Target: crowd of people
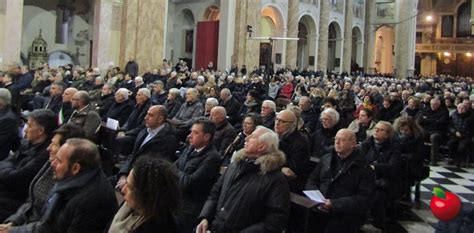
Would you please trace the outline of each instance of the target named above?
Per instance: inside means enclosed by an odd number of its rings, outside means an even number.
[[[68,65],[52,69],[46,64],[32,71],[27,66],[13,65],[0,74],[0,218],[0,232],[156,232],[219,232],[295,232],[291,213],[291,195],[303,195],[303,190],[320,190],[326,199],[314,211],[322,222],[318,228],[319,232],[356,232],[365,223],[369,214],[373,226],[384,230],[388,219],[387,210],[395,200],[411,201],[411,189],[427,176],[426,163],[436,164],[442,159],[459,166],[469,161],[474,129],[474,82],[472,78],[443,76],[397,79],[388,75],[356,73],[334,73],[286,68],[268,69],[263,66],[249,70],[244,66],[240,69],[235,65],[227,71],[216,70],[211,62],[207,69],[193,70],[183,60],[174,65],[165,59],[159,68],[146,71],[140,77],[138,63],[131,57],[124,68],[112,67],[105,71]],[[123,195],[123,203],[117,202],[116,193]],[[446,158],[441,151],[444,146],[449,149]],[[114,119],[118,127],[109,126]]]

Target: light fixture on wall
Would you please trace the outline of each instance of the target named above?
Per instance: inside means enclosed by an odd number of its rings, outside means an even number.
[[[472,57],[472,53],[468,52],[466,53],[466,57]]]
[[[426,21],[431,22],[433,21],[433,16],[432,15],[428,15],[425,17]]]
[[[443,55],[447,57],[451,56],[452,55],[448,52],[444,52]]]

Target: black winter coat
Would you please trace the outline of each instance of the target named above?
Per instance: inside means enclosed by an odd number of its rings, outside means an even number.
[[[102,120],[103,122],[107,122],[107,118],[111,118],[116,120],[120,122],[120,126],[123,126],[129,117],[134,108],[134,104],[132,100],[128,99],[123,102],[120,103],[114,102],[108,110],[106,114],[102,116]]]
[[[419,113],[417,117],[417,121],[419,124],[423,129],[426,135],[429,135],[434,133],[438,133],[442,134],[446,133],[449,120],[449,112],[445,109],[440,108],[436,111],[434,111],[429,107],[419,112]]]
[[[239,113],[242,105],[239,102],[233,95],[229,100],[225,102],[223,101],[220,102],[220,106],[223,106],[226,110],[229,122],[234,125],[235,123],[240,122],[241,119],[240,118]]]
[[[287,162],[285,166],[290,168],[297,176],[297,179],[289,180],[291,191],[294,192],[301,193],[308,177],[312,169],[309,166],[310,147],[308,139],[300,131],[296,130],[295,131],[285,136],[280,140],[279,149],[285,153]]]
[[[449,126],[449,132],[451,135],[455,135],[456,131],[460,133],[464,139],[473,137],[474,131],[474,115],[471,110],[462,114],[459,114],[456,110],[451,116]]]
[[[20,143],[18,123],[19,122],[18,118],[9,106],[6,107],[0,110],[0,161],[8,157],[10,150],[16,150]]]
[[[199,219],[206,218],[209,222],[211,232],[216,233],[232,233],[236,232],[249,233],[281,233],[286,226],[289,218],[290,204],[290,193],[288,185],[280,169],[284,161],[284,155],[280,153],[279,155],[265,155],[274,159],[268,159],[260,157],[269,168],[265,171],[254,161],[249,161],[241,157],[231,164],[213,187],[211,193],[202,210]],[[237,153],[243,153],[243,149]]]
[[[374,172],[368,165],[363,156],[356,150],[344,160],[341,161],[334,150],[322,157],[316,168],[311,174],[306,186],[307,190],[320,190],[326,199],[330,199],[332,204],[329,221],[324,230],[324,232],[340,233],[353,232],[363,223],[366,214],[370,208],[371,202],[375,189],[375,179]],[[342,220],[345,224],[336,224]],[[340,167],[336,165],[340,161]]]
[[[379,150],[377,147],[373,135],[361,144],[361,152],[369,164],[374,166],[377,189],[380,189],[384,191],[391,197],[398,197],[403,192],[402,177],[402,162],[398,144],[395,143],[391,140],[387,140],[380,144]]]
[[[143,104],[144,105],[139,105],[137,104],[132,112],[128,118],[124,126],[123,126],[126,132],[126,134],[130,134],[135,135],[145,127],[144,119],[147,114],[148,110],[151,106],[151,104],[150,99]]]
[[[219,153],[223,154],[228,146],[231,144],[235,137],[237,133],[233,126],[226,120],[225,121],[222,125],[221,125],[216,128],[216,130],[215,134],[213,138],[213,143]]]

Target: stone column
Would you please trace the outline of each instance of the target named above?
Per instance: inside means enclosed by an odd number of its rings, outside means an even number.
[[[375,0],[365,0],[365,15],[364,20],[365,24],[364,31],[364,40],[365,40],[363,52],[363,56],[364,58],[363,63],[364,71],[367,73],[374,73],[375,71],[374,55],[375,51],[375,34],[376,26],[370,22],[374,22],[376,15]]]
[[[299,4],[299,0],[288,0],[288,14],[287,31],[288,29],[287,37],[293,38],[297,38],[298,36],[298,22]],[[290,40],[286,42],[286,64],[287,66],[291,66],[292,68],[296,66],[297,56],[297,42],[298,41]]]
[[[235,35],[234,52],[232,62],[237,64],[240,67],[245,64],[249,73],[253,68],[253,66],[259,66],[260,40],[252,40],[248,38],[247,25],[252,26],[252,36],[259,36],[260,34],[261,4],[261,0],[236,0],[236,9],[235,32],[234,37]]]
[[[352,38],[353,10],[353,1],[351,0],[346,0],[345,2],[344,13],[344,24],[343,45],[343,51],[342,60],[341,71],[350,73],[351,69],[352,45]]]
[[[159,67],[162,63],[164,56],[164,52],[166,32],[166,27],[168,12],[168,0],[125,0],[123,6],[123,13],[121,42],[120,63],[123,68],[129,57],[134,57],[139,65],[139,75],[150,69]]]
[[[396,25],[395,55],[396,62],[395,65],[395,73],[396,77],[400,79],[404,79],[409,76],[413,76],[414,70],[415,47],[416,21],[416,17],[412,17],[417,14],[417,6],[418,0],[405,0],[397,2],[399,9],[398,11],[399,15],[398,19],[407,19],[409,20],[403,21]]]
[[[325,72],[327,71],[327,67],[328,45],[328,40],[329,6],[329,1],[325,0],[321,0],[320,3],[320,13],[319,28],[318,51],[318,61],[317,70],[321,70],[321,71]]]
[[[231,68],[232,65],[231,60],[233,54],[234,48],[234,34],[235,24],[236,4],[235,0],[221,0],[220,5],[220,14],[219,31],[218,54],[217,66],[219,70],[224,70],[227,68]]]
[[[470,23],[471,21],[471,35],[474,35],[474,7],[473,8],[472,6],[474,6],[474,1],[474,0],[471,0],[471,18]]]
[[[108,67],[109,64],[119,65],[121,34],[122,10],[123,0],[97,0],[95,4],[94,25],[94,41],[92,55],[92,66],[97,67],[105,71]]]
[[[21,52],[22,30],[23,9],[24,1],[22,0],[0,0],[0,60],[1,68],[6,69],[9,64],[13,63],[20,63]]]

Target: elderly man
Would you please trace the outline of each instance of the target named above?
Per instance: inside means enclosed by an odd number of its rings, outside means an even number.
[[[88,92],[84,91],[79,91],[72,97],[72,106],[74,110],[68,122],[74,123],[76,125],[81,127],[85,132],[87,138],[93,141],[97,140],[96,133],[100,127],[101,121],[100,117],[96,111],[95,113],[94,107],[90,103],[90,98]]]
[[[434,98],[430,100],[430,107],[423,110],[419,113],[417,119],[417,123],[423,128],[425,135],[426,139],[424,140],[431,142],[431,165],[436,165],[438,160],[439,148],[441,141],[447,132],[447,128],[449,121],[449,111],[445,108],[441,108],[441,102],[439,98]]]
[[[57,182],[52,191],[48,202],[45,207],[43,218],[45,221],[39,232],[101,232],[107,227],[108,223],[113,216],[117,208],[117,203],[113,189],[100,167],[100,158],[99,153],[95,144],[85,139],[69,139],[58,151],[51,165],[53,170],[53,179]]]
[[[201,102],[199,102],[199,95],[198,91],[194,88],[189,88],[186,92],[186,97],[185,101],[181,106],[175,117],[172,119],[185,124],[183,125],[191,126],[193,118],[195,118],[203,115],[203,106]]]
[[[306,96],[302,96],[299,100],[298,105],[301,110],[301,116],[304,122],[302,128],[308,135],[310,135],[315,131],[318,124],[318,120],[319,113],[315,111],[312,105],[311,100],[310,98]]]
[[[28,195],[28,186],[36,174],[47,160],[48,156],[47,148],[49,144],[54,130],[58,127],[56,114],[49,110],[40,109],[34,111],[29,114],[25,135],[26,141],[24,141],[18,151],[0,162],[0,221],[2,221],[7,217],[15,212],[18,207],[23,203]]]
[[[145,88],[142,88],[138,90],[136,97],[136,103],[134,109],[128,118],[126,122],[123,127],[124,132],[125,130],[125,135],[137,135],[139,131],[145,128],[144,119],[146,115],[148,110],[152,104],[150,100],[151,94],[149,89]]]
[[[337,132],[340,128],[339,124],[339,113],[335,109],[331,108],[327,108],[321,113],[320,117],[321,123],[321,127],[315,131],[312,135],[312,140],[311,138],[312,146],[312,151],[311,155],[314,157],[319,158],[324,155],[330,152],[331,148],[334,144],[334,138]]]
[[[130,93],[129,89],[121,88],[116,91],[115,96],[115,101],[108,110],[102,117],[102,122],[107,122],[107,118],[115,119],[115,120],[119,121],[120,126],[123,126],[127,120],[129,116],[133,110],[134,104],[133,106],[133,102],[129,97]]]
[[[470,104],[462,102],[458,104],[457,109],[451,116],[449,126],[450,138],[448,142],[449,151],[456,165],[460,166],[461,162],[466,156],[470,156],[468,152],[470,142],[471,143],[474,130],[474,116],[473,111],[470,111]]]
[[[113,90],[114,86],[112,84],[106,83],[102,88],[101,92],[101,96],[100,98],[97,102],[97,106],[99,115],[102,116],[106,114],[115,101],[114,100]]]
[[[167,116],[167,111],[165,107],[161,105],[157,105],[150,107],[145,118],[145,128],[141,130],[136,138],[133,150],[126,163],[121,168],[117,176],[119,179],[117,185],[120,189],[125,182],[128,174],[137,158],[146,154],[159,152],[160,157],[169,161],[174,161],[177,147],[177,142],[175,132],[170,125],[166,122]]]
[[[171,88],[168,92],[167,99],[164,105],[167,108],[168,112],[168,117],[172,119],[176,115],[180,108],[182,104],[182,100],[183,101],[179,90],[175,88]]]
[[[215,136],[213,142],[218,152],[223,153],[230,144],[234,139],[236,135],[236,132],[234,128],[227,120],[226,116],[227,114],[225,108],[221,106],[217,106],[212,109],[209,117],[210,121],[216,125],[216,131]]]
[[[340,129],[336,135],[334,150],[322,157],[316,168],[311,174],[306,185],[306,189],[313,190],[320,190],[327,200],[320,206],[325,210],[330,211],[329,215],[320,217],[325,223],[321,232],[330,233],[342,233],[351,232],[355,233],[364,222],[365,217],[371,206],[371,199],[375,189],[375,185],[374,172],[368,165],[363,155],[359,153],[356,147],[356,136],[350,129]]]
[[[201,221],[196,230],[197,233],[204,233],[208,230],[215,232],[282,232],[285,228],[289,219],[290,203],[289,188],[284,176],[281,172],[281,168],[285,163],[285,154],[278,149],[279,145],[278,135],[265,127],[259,126],[254,132],[247,137],[244,149],[238,151],[234,157],[234,162],[230,164],[226,171],[219,179],[212,189],[211,193],[202,210],[200,216]]]
[[[165,86],[163,82],[158,80],[153,83],[153,94],[151,97],[151,101],[153,105],[164,105],[167,99],[167,95],[168,95],[164,88],[165,88]]]
[[[11,102],[11,94],[8,89],[4,88],[0,88],[0,150],[0,161],[6,158],[12,150],[16,150],[19,145],[20,141],[19,133],[18,129],[19,125],[19,119],[10,106]]]
[[[275,127],[275,121],[276,113],[275,115],[276,107],[276,103],[271,100],[266,100],[262,102],[260,116],[261,114],[262,120],[262,125],[266,127],[271,129]]]
[[[229,122],[233,125],[238,122],[239,122],[240,118],[239,119],[239,114],[241,107],[241,103],[232,95],[230,90],[227,88],[223,88],[220,92],[220,97],[221,103],[220,101],[220,106],[222,106],[226,109],[228,117]]]
[[[204,117],[210,117],[211,111],[214,107],[218,106],[218,104],[219,104],[217,99],[213,97],[209,97],[208,99],[207,97],[204,107]]]
[[[211,122],[204,118],[198,118],[192,125],[191,132],[188,137],[189,141],[189,145],[183,150],[175,164],[179,171],[179,181],[183,194],[182,207],[178,214],[178,222],[180,226],[180,232],[185,233],[191,232],[197,224],[197,218],[210,192],[213,185],[219,177],[219,171],[221,163],[220,155],[212,142],[216,131],[216,126]]]
[[[76,94],[78,90],[76,88],[70,87],[65,90],[62,95],[62,99],[63,103],[60,109],[58,117],[59,123],[60,124],[62,124],[68,121],[72,114],[74,110],[72,106],[72,101],[74,94]]]
[[[279,149],[285,153],[287,162],[282,169],[283,174],[287,177],[289,182],[291,191],[294,192],[301,193],[306,182],[310,170],[308,166],[309,164],[309,156],[310,148],[308,140],[297,128],[297,119],[293,111],[288,110],[284,110],[279,112],[275,120],[275,126],[274,130],[277,134],[279,138]]]
[[[402,176],[402,172],[401,168],[402,164],[401,155],[397,144],[393,140],[394,131],[392,126],[389,122],[383,121],[379,121],[375,126],[373,135],[361,144],[361,151],[367,161],[375,172],[376,186],[375,195],[373,199],[374,204],[371,211],[374,218],[373,226],[384,229],[385,225],[385,205],[389,200],[400,197],[403,193]]]

